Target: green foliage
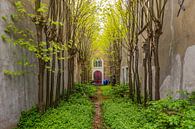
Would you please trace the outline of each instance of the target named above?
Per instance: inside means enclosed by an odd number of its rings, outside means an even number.
[[[195,91],[193,91],[189,97],[191,103],[194,104],[195,104]]]
[[[112,86],[102,86],[100,87],[101,89],[103,97],[104,96],[109,96],[111,94]]]
[[[48,11],[47,4],[41,3],[41,7],[36,11],[43,13],[49,12]]]
[[[102,94],[104,96],[110,96],[114,98],[116,97],[118,98],[121,97],[119,98],[123,97],[127,97],[128,95],[129,90],[127,85],[116,85],[114,86],[101,86]]]
[[[10,16],[12,21],[15,22],[18,20],[18,15],[14,14],[11,14]]]
[[[8,70],[4,70],[3,73],[8,76],[19,76],[24,75],[25,72],[23,71],[14,71]]]
[[[75,93],[79,94],[83,96],[87,96],[90,97],[95,95],[97,90],[98,89],[94,86],[90,84],[76,84],[74,88],[74,93]]]
[[[1,36],[2,41],[7,42],[8,40],[7,36],[3,34]]]
[[[116,97],[127,97],[128,95],[128,91],[129,93],[128,89],[129,90],[127,85],[116,85],[112,87],[111,94]]]
[[[121,98],[117,98],[103,102],[103,109],[104,113],[103,115],[105,122],[105,124],[113,129],[191,129],[195,128],[195,107],[190,105],[188,101],[184,100],[180,100],[166,99],[158,101],[152,102],[150,104],[147,108],[141,107],[139,105],[133,104],[127,99]]]
[[[91,102],[88,97],[83,95],[84,94],[90,95],[94,93],[95,89],[93,88],[89,88],[89,84],[86,89],[82,88],[86,86],[82,85],[78,85],[77,84],[76,89],[77,92],[81,91],[81,93],[77,93],[71,96],[71,98],[67,101],[62,101],[56,109],[52,108],[48,109],[45,114],[41,115],[38,112],[35,108],[31,109],[30,111],[24,112],[23,112],[19,122],[18,124],[18,128],[16,129],[90,129],[92,128],[93,112],[93,106]]]
[[[15,63],[18,65],[26,67],[24,66],[29,67],[35,66],[27,59],[29,58],[25,56],[27,55],[23,55],[21,60],[20,60],[17,62]]]
[[[21,1],[17,1],[16,3],[15,1],[15,6],[18,12],[21,13],[26,13],[26,9],[24,7],[23,3]]]
[[[5,23],[7,21],[7,17],[6,16],[2,16],[2,19]]]

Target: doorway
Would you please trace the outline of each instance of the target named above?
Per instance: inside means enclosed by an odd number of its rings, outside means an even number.
[[[94,74],[94,79],[95,85],[101,85],[102,83],[102,72],[100,71],[95,71]]]

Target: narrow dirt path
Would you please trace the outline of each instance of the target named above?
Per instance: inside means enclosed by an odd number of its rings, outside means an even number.
[[[95,96],[93,101],[95,106],[95,113],[94,117],[93,124],[94,129],[102,129],[102,123],[101,108],[103,98],[101,89],[99,86],[97,92],[96,98]]]

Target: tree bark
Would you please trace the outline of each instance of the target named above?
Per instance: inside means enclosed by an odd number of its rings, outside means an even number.
[[[61,59],[61,54],[59,51],[57,54],[58,70],[57,77],[56,90],[56,104],[54,105],[57,105],[59,103],[60,95],[61,79],[61,70],[62,70],[61,66],[61,62],[60,57]]]
[[[45,64],[41,57],[39,57],[38,60],[39,69],[38,76],[38,88],[39,86],[38,91],[39,89],[38,94],[38,106],[39,112],[43,113],[45,110],[45,106],[43,98],[44,98],[44,93],[43,89],[44,85],[44,68]],[[39,21],[39,24],[36,24],[37,35],[38,49],[38,53],[41,54],[42,48],[41,45],[40,45],[43,40],[43,34],[42,36],[43,27],[40,22],[42,21]],[[35,3],[35,7],[36,15],[39,17],[41,17],[41,13],[37,10],[41,7],[41,0],[36,0]],[[41,56],[43,55],[39,55]]]
[[[160,71],[159,58],[158,47],[159,43],[159,39],[160,35],[158,33],[156,36],[155,34],[154,40],[154,44],[155,42],[154,47],[154,52],[153,50],[154,54],[154,59],[155,73],[155,100],[159,100],[160,98]]]
[[[129,92],[130,98],[133,102],[134,100],[134,96],[133,89],[132,76],[132,53],[131,51],[130,51],[129,55],[130,53],[129,58]]]
[[[74,83],[74,56],[73,55],[69,55],[68,64],[68,94],[67,92],[68,98],[72,92],[73,87]]]
[[[139,64],[139,60],[138,62],[139,58],[139,50],[138,45],[136,42],[135,51],[135,82],[137,94],[137,101],[140,105],[141,103],[141,94],[140,85],[139,72],[138,68]],[[135,41],[138,42],[138,41],[139,40]]]
[[[149,95],[149,99],[150,101],[153,100],[153,83],[152,79],[153,81],[152,72],[152,61],[151,63],[152,59],[152,47],[151,49],[152,46],[151,39],[149,36],[149,43],[148,41],[149,45],[149,48],[148,53],[149,51],[148,56],[148,66],[147,64],[148,68],[148,81]]]
[[[146,106],[147,100],[147,78],[148,80],[147,75],[147,61],[146,56],[143,60],[144,74],[144,106]]]
[[[54,83],[55,83],[55,78],[54,78],[55,77],[55,62],[57,62],[55,61],[56,60],[56,55],[53,53],[53,56],[52,56],[52,68],[51,68],[51,90],[50,90],[50,104],[51,106],[54,106]],[[55,50],[52,50],[55,51]],[[53,48],[54,49],[54,48]]]

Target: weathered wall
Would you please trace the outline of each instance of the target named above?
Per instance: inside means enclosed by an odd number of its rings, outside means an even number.
[[[36,61],[32,54],[28,52],[27,51],[15,46],[11,43],[6,43],[1,40],[3,39],[0,39],[0,129],[10,129],[16,126],[17,121],[19,120],[20,114],[21,112],[30,108],[36,104],[37,100],[37,79],[36,77],[37,71],[34,66],[28,67],[30,66],[19,65],[18,62],[24,61],[24,57],[28,59],[32,64],[36,64]],[[12,0],[0,0],[0,18],[3,16],[7,15],[8,16],[14,12],[14,9],[10,1]],[[3,70],[8,70],[18,72],[16,71],[21,71],[25,72],[25,74],[16,76],[6,75]],[[3,20],[0,20],[0,35],[4,34],[5,24]]]
[[[186,10],[185,12],[181,11],[181,12],[178,18],[177,15],[179,9],[178,0],[169,0],[167,5],[165,17],[165,21],[163,33],[160,43],[160,54],[161,76],[161,97],[166,97],[167,95],[171,95],[176,98],[180,97],[179,96],[178,91],[186,90],[189,92],[191,92],[195,90],[195,55],[195,25],[194,27],[195,21],[195,16],[193,13],[195,10],[195,1],[191,0],[185,1],[184,6]]]
[[[181,11],[181,12],[178,18],[177,15],[179,8],[178,0],[168,0],[166,8],[164,23],[163,29],[163,33],[160,39],[159,54],[160,61],[161,75],[160,82],[161,86],[160,88],[161,98],[164,98],[168,96],[172,96],[176,98],[180,97],[179,91],[186,91],[190,92],[195,91],[195,17],[194,13],[195,9],[195,0],[185,0],[184,5],[186,11]],[[140,49],[139,71],[141,76],[140,75],[141,80],[143,76],[143,71],[142,67],[143,61],[142,62],[143,55],[143,51],[144,50]],[[127,67],[127,56],[123,50],[123,59],[121,67]],[[121,75],[121,82],[123,80]],[[142,44],[140,44],[141,49]],[[141,43],[143,42],[138,42]]]

